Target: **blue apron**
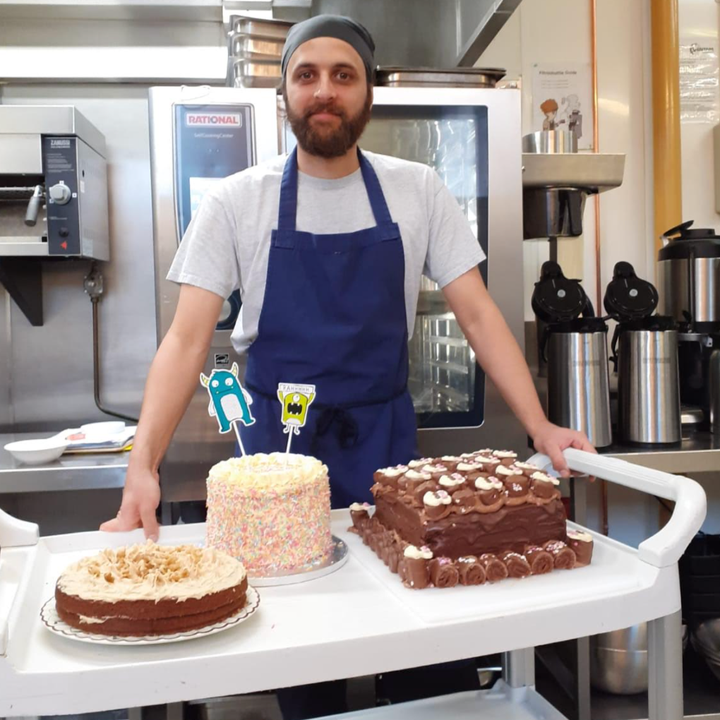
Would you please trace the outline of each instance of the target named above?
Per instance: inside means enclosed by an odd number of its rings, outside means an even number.
[[[306,426],[293,438],[291,452],[316,456],[329,467],[333,507],[347,507],[351,502],[371,500],[370,490],[375,469],[408,461],[417,456],[415,411],[407,388],[408,370],[407,324],[404,287],[405,268],[403,247],[398,225],[392,219],[375,171],[358,149],[360,168],[377,226],[355,232],[320,235],[296,230],[298,174],[296,150],[289,156],[284,169],[280,193],[278,228],[272,232],[264,300],[259,320],[258,336],[249,349],[245,385],[252,395],[255,424],[242,430],[243,445],[248,453],[284,451],[288,437],[283,432],[277,389],[280,382],[315,384],[316,398],[309,410]]]

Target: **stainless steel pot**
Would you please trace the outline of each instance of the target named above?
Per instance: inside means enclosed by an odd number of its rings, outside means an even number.
[[[642,623],[622,630],[602,634],[592,637],[590,643],[591,682],[594,687],[613,694],[634,694],[647,691],[648,681],[647,623]]]
[[[621,437],[627,442],[643,444],[668,444],[681,442],[680,391],[678,361],[678,335],[675,329],[621,329],[619,336],[619,364],[618,373],[619,423]]]
[[[664,233],[665,245],[660,251],[658,273],[660,284],[661,312],[674,318],[683,325],[687,332],[716,332],[720,330],[720,237],[711,229],[693,229],[691,220]]]
[[[559,425],[584,432],[596,447],[606,447],[612,443],[609,391],[609,382],[606,328],[600,319],[591,319],[604,328],[596,331],[561,332],[550,331],[547,350],[548,372],[548,416],[551,421]]]

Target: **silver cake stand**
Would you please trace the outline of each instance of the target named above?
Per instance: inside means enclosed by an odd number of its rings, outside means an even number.
[[[344,541],[333,535],[332,539],[333,547],[326,559],[320,562],[311,563],[289,572],[262,577],[250,575],[248,579],[249,584],[255,587],[265,587],[295,584],[314,580],[337,571],[347,562],[349,555],[349,549]]]

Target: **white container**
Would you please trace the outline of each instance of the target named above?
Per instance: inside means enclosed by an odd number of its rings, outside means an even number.
[[[13,442],[5,445],[4,449],[10,453],[16,460],[29,465],[38,465],[52,462],[61,456],[63,452],[67,449],[69,442],[56,436],[48,439],[32,439]]]

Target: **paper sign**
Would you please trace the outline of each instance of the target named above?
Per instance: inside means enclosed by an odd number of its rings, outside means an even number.
[[[305,425],[309,407],[315,398],[315,386],[286,383],[278,383],[278,398],[282,406],[282,416],[281,420],[284,427],[284,433],[299,434],[299,429]]]
[[[592,83],[589,63],[537,63],[533,66],[532,87],[532,123],[533,131],[548,130],[562,130],[574,132],[578,140],[578,149],[592,149]]]
[[[233,430],[233,422],[239,422],[246,426],[254,425],[255,421],[249,407],[252,403],[252,399],[248,392],[244,389],[238,380],[238,364],[234,362],[230,370],[215,368],[209,377],[200,373],[200,382],[207,389],[210,399],[208,410],[209,414],[217,419],[220,433],[227,433]]]

